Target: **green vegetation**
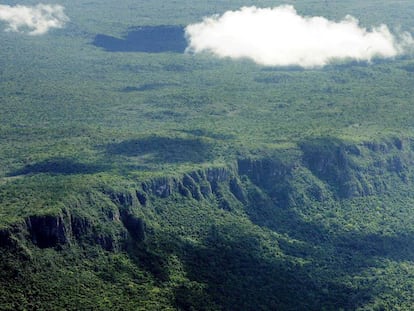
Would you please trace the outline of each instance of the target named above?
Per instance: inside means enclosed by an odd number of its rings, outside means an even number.
[[[177,30],[208,15],[257,3],[253,1],[202,2],[192,1],[101,1],[97,2],[61,1],[71,19],[66,28],[36,37],[0,31],[0,310],[236,310],[411,310],[414,303],[414,176],[411,168],[414,157],[414,87],[414,61],[411,56],[390,60],[375,60],[370,64],[344,62],[313,70],[262,67],[245,60],[238,61],[166,51],[159,53],[131,52],[110,52],[93,44],[97,34],[125,39],[132,26],[172,26]],[[407,29],[414,27],[412,2],[300,1],[294,5],[303,13],[338,19],[349,13],[360,18],[363,25],[385,23]],[[262,1],[259,6],[276,6],[278,2]]]

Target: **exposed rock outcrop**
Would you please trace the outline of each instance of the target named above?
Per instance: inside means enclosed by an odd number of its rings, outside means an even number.
[[[29,216],[26,220],[27,229],[30,235],[31,241],[36,245],[41,248],[45,248],[54,247],[65,244],[69,242],[68,234],[68,230],[63,219],[61,215],[54,216],[50,215],[43,216]]]
[[[145,240],[145,222],[140,218],[134,215],[133,214],[132,212],[128,211],[124,211],[122,214],[122,221],[124,225],[133,239],[139,242]]]
[[[147,195],[153,195],[160,198],[166,198],[175,193],[179,193],[184,196],[190,197],[199,200],[206,199],[213,193],[217,183],[229,182],[230,178],[236,174],[228,168],[222,167],[217,167],[215,168],[209,168],[205,170],[198,170],[184,174],[180,177],[168,177],[156,178],[142,183],[142,192],[138,191],[136,192],[142,197],[137,200],[147,202]]]
[[[381,193],[388,190],[395,181],[407,183],[412,182],[411,167],[414,162],[414,155],[411,142],[396,138],[380,142],[366,142],[358,144],[347,143],[336,139],[321,138],[302,142],[294,156],[282,159],[275,156],[261,159],[242,158],[226,167],[213,167],[196,170],[179,175],[156,178],[141,182],[138,186],[124,191],[108,189],[99,194],[107,206],[98,210],[99,219],[68,211],[63,211],[57,215],[30,216],[25,219],[25,223],[19,230],[28,233],[28,240],[40,248],[58,247],[69,243],[95,243],[110,251],[122,248],[122,243],[130,237],[138,242],[144,241],[148,230],[145,221],[145,217],[139,216],[141,209],[152,208],[153,202],[172,197],[176,199],[209,200],[225,210],[241,209],[245,206],[254,207],[254,199],[262,192],[269,198],[271,206],[286,208],[296,205],[305,206],[311,202],[337,199],[341,200],[358,196],[364,196]],[[0,232],[0,247],[13,246],[15,234],[3,228]],[[249,192],[249,184],[257,188],[257,193]],[[82,210],[80,206],[76,205],[76,209]]]
[[[9,230],[5,229],[1,229],[0,232],[0,248],[9,247],[13,245],[13,241],[11,236],[11,232]]]

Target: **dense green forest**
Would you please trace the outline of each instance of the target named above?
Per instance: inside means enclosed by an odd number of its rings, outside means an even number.
[[[359,19],[364,28],[385,23],[393,30],[414,32],[414,1],[237,1],[97,1],[58,1],[70,19],[63,27],[39,36],[5,30],[7,22],[0,22],[0,310],[413,310],[414,306],[414,115],[414,59],[410,51],[392,58],[375,58],[368,62],[347,59],[316,68],[264,66],[247,59],[218,58],[208,53],[186,53],[185,26],[209,16],[245,6],[273,7],[285,3],[294,5],[299,14],[339,20],[349,13]],[[3,1],[5,5],[37,5],[36,1]]]

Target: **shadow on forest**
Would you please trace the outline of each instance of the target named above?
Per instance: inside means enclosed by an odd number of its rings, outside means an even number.
[[[150,84],[145,84],[138,86],[128,86],[122,89],[121,88],[121,92],[127,93],[132,92],[141,92],[146,91],[157,90],[171,86],[177,86],[177,84],[169,83],[148,83]]]
[[[262,227],[266,227],[271,230],[282,234],[286,234],[292,238],[306,243],[306,247],[304,246],[300,249],[282,243],[280,246],[289,255],[302,257],[315,256],[315,251],[321,247],[333,251],[336,257],[341,263],[353,268],[363,267],[371,264],[374,257],[381,257],[396,261],[414,261],[414,233],[402,233],[392,236],[386,236],[378,234],[365,234],[361,232],[353,231],[333,234],[333,231],[319,224],[304,221],[295,211],[288,207],[280,207],[268,202],[258,200],[246,210],[252,222]],[[339,263],[334,261],[331,263],[335,265]]]
[[[212,146],[201,138],[173,138],[152,136],[147,138],[123,141],[119,143],[108,144],[104,147],[107,156],[118,155],[133,157],[145,156],[145,161],[139,165],[132,165],[127,162],[117,160],[115,164],[110,158],[104,158],[100,160],[103,164],[81,163],[72,158],[60,157],[47,159],[40,162],[29,164],[20,169],[11,172],[6,175],[9,177],[41,173],[66,175],[79,174],[91,174],[113,170],[117,170],[124,173],[135,170],[152,170],[151,163],[180,163],[184,162],[201,163],[213,159]]]
[[[233,310],[235,305],[240,310],[319,310],[323,308],[330,310],[337,310],[341,309],[354,310],[364,302],[368,301],[371,296],[367,290],[359,288],[352,288],[338,282],[333,278],[334,270],[321,273],[310,265],[301,265],[270,255],[266,256],[259,237],[249,233],[238,225],[226,226],[217,227],[213,225],[208,236],[201,246],[187,245],[182,259],[185,263],[187,275],[191,280],[201,283],[207,284],[206,294],[224,310]],[[177,302],[181,306],[190,304],[187,300]],[[190,297],[194,294],[189,290],[183,297]]]
[[[364,235],[356,232],[333,234],[321,226],[303,221],[293,211],[275,219],[273,226],[265,225],[273,231],[297,240],[289,241],[278,237],[278,246],[288,258],[302,258],[308,262],[304,265],[266,253],[266,247],[262,245],[260,237],[249,233],[247,229],[224,225],[212,227],[208,236],[201,244],[187,244],[181,254],[189,279],[207,285],[205,294],[225,310],[232,310],[236,304],[240,310],[319,310],[323,308],[327,310],[355,310],[371,301],[377,293],[374,287],[375,283],[367,283],[363,286],[345,285],[341,280],[362,273],[365,269],[378,266],[378,258],[386,258],[398,261],[414,261],[414,236],[411,234],[389,237],[373,234]],[[184,293],[180,293],[179,305],[189,306],[192,301],[187,301],[185,297],[193,297],[191,288]],[[261,222],[256,219],[257,225]]]
[[[130,157],[143,156],[148,155],[152,162],[174,163],[187,162],[198,163],[213,159],[213,155],[211,145],[205,142],[201,139],[159,137],[157,136],[152,136],[141,139],[135,139],[107,145],[106,150],[107,154],[112,155],[121,155]]]
[[[41,173],[58,174],[68,175],[75,174],[91,174],[101,172],[108,168],[103,165],[81,163],[74,160],[75,159],[60,157],[48,159],[37,163],[27,165],[21,169],[15,171],[8,174],[8,176],[13,176],[33,174]]]
[[[130,28],[127,34],[122,38],[118,38],[102,34],[96,35],[92,44],[109,52],[135,52],[158,53],[166,52],[183,53],[187,46],[187,42],[185,38],[185,34],[184,27],[180,26],[160,25],[162,26],[146,26]]]
[[[404,70],[409,73],[414,73],[414,63],[410,63],[408,64],[407,64],[403,66],[399,67],[400,69]]]

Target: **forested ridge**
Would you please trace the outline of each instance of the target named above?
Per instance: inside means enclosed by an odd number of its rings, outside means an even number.
[[[80,304],[86,308],[132,309],[233,310],[235,305],[244,310],[271,309],[296,310],[335,310],[410,309],[413,303],[411,291],[413,250],[411,205],[413,176],[410,168],[414,159],[412,140],[393,137],[382,141],[354,144],[330,138],[320,138],[303,142],[297,149],[263,158],[241,158],[225,166],[209,166],[177,175],[159,177],[139,182],[113,185],[109,182],[100,182],[92,187],[67,193],[59,201],[66,202],[51,211],[29,214],[20,221],[11,222],[1,230],[2,254],[2,309],[76,309]]]
[[[61,25],[41,34],[30,34],[30,24],[13,30],[12,21],[0,15],[0,310],[412,310],[414,305],[414,197],[413,193],[414,131],[414,62],[410,45],[414,8],[412,1],[260,1],[187,1],[61,1],[51,10],[60,10],[68,16]],[[351,23],[364,34],[384,31],[384,23],[403,53],[388,57],[330,59],[324,66],[263,65],[249,58],[219,57],[211,52],[199,53],[187,51],[190,39],[185,27],[227,12],[241,12],[243,7],[271,8],[286,4],[294,5],[296,17],[305,22],[317,16],[329,24]],[[0,13],[16,7],[16,0],[0,5]],[[35,1],[24,1],[23,8],[37,8]]]

